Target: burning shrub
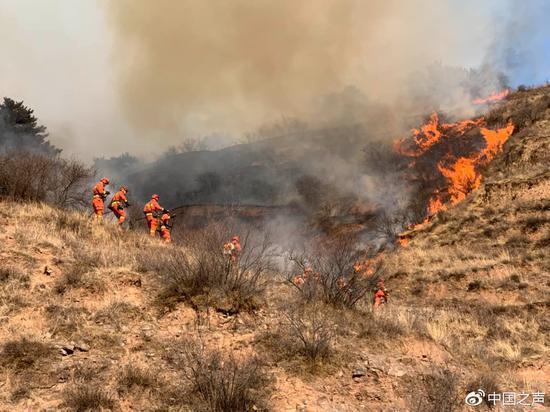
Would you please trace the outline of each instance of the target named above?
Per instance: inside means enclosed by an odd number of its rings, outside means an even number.
[[[182,299],[190,301],[196,305],[203,304],[207,306],[216,305],[219,309],[229,313],[236,313],[242,310],[252,310],[257,307],[258,303],[257,299],[262,295],[264,288],[264,275],[273,268],[272,257],[272,247],[267,235],[256,241],[249,232],[243,237],[242,250],[237,260],[233,261],[222,254],[222,246],[227,239],[223,234],[231,233],[216,225],[214,225],[188,235],[184,242],[188,247],[184,250],[175,248],[151,261],[144,262],[147,268],[157,272],[165,286],[160,297],[161,302],[170,304]]]
[[[290,260],[293,264],[293,268],[287,275],[288,280],[296,289],[305,301],[321,300],[336,307],[352,308],[356,306],[359,301],[375,287],[381,271],[381,260],[377,257],[367,258],[357,251],[355,237],[348,235],[339,235],[328,241],[320,243],[314,246],[311,252],[306,252],[299,254],[291,253]],[[364,261],[360,262],[363,257]]]

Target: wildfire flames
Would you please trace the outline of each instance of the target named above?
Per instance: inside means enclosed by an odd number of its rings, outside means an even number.
[[[505,98],[510,93],[510,89],[506,89],[502,91],[501,92],[495,93],[485,98],[478,98],[473,100],[473,103],[477,105],[487,104],[496,102],[501,100]]]
[[[433,113],[425,124],[416,129],[411,130],[410,136],[396,142],[394,146],[397,152],[404,156],[410,158],[409,168],[414,170],[416,178],[422,177],[432,189],[427,203],[424,223],[432,216],[438,212],[465,199],[468,194],[479,187],[481,183],[481,170],[501,151],[504,144],[513,132],[514,126],[510,123],[505,127],[492,130],[486,127],[486,123],[483,117],[473,120],[466,120],[453,123],[447,123],[441,122],[438,113]],[[402,239],[402,244],[406,244],[406,239]]]

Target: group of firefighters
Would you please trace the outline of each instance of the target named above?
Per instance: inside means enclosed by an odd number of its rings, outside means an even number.
[[[160,237],[167,243],[171,243],[171,231],[172,227],[170,220],[173,216],[169,211],[159,204],[159,194],[153,194],[150,201],[145,204],[143,211],[150,235],[154,237],[160,231]],[[93,193],[92,204],[95,218],[98,222],[103,218],[105,206],[105,202],[110,192],[106,190],[106,186],[110,183],[108,178],[104,177],[93,187]],[[108,207],[113,213],[117,219],[118,226],[121,226],[126,219],[126,213],[125,209],[130,206],[127,196],[129,190],[124,186],[120,186],[119,190],[112,197]],[[234,236],[230,241],[223,245],[223,253],[230,261],[235,262],[241,251],[241,246],[239,236]]]
[[[170,212],[159,204],[159,194],[153,194],[150,201],[145,204],[143,211],[150,235],[155,237],[157,232],[160,231],[160,237],[166,242],[171,242],[171,232],[172,226],[170,223],[171,216]],[[125,208],[130,206],[127,196],[129,190],[124,186],[120,186],[119,190],[113,195],[108,207],[113,213],[117,219],[118,226],[121,226],[126,218],[126,213]],[[93,191],[92,205],[96,220],[99,221],[103,218],[105,201],[110,193],[106,188],[109,183],[109,179],[104,177],[94,186]],[[223,255],[227,257],[231,262],[236,262],[242,249],[238,235],[233,237],[231,240],[223,245]],[[312,267],[306,266],[301,274],[294,277],[293,282],[296,286],[300,286],[306,283],[317,282],[320,280],[320,274],[313,272]],[[388,292],[384,284],[384,279],[380,278],[375,289],[373,299],[373,307],[378,308],[387,302],[388,296]],[[340,288],[344,289],[346,286],[346,281],[343,277],[338,279],[337,283]],[[362,271],[364,265],[357,263],[354,267],[355,272]],[[364,271],[368,274],[368,270]]]
[[[159,194],[153,194],[150,201],[145,205],[143,210],[148,227],[151,236],[155,236],[158,230],[162,239],[166,242],[171,242],[171,235],[170,231],[172,227],[170,224],[171,217],[170,212],[159,204]],[[126,213],[125,209],[130,206],[127,196],[129,190],[124,186],[120,186],[119,190],[113,195],[108,207],[113,213],[117,219],[118,226],[121,226],[126,219]],[[105,202],[110,192],[105,189],[109,183],[109,179],[104,177],[94,186],[93,191],[92,205],[96,220],[101,220],[104,214]]]

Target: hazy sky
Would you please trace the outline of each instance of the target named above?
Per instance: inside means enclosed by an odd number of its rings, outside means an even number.
[[[47,126],[50,131],[52,141],[70,153],[74,153],[86,158],[103,153],[118,153],[127,149],[127,136],[131,135],[121,112],[118,100],[116,63],[112,51],[112,37],[106,23],[103,9],[100,2],[93,0],[0,0],[0,47],[2,54],[0,61],[0,95],[24,101],[34,109],[41,122]]]
[[[219,132],[238,133],[285,113],[300,113],[317,96],[354,83],[378,99],[397,93],[409,72],[433,61],[474,68],[489,57],[506,68],[515,83],[541,83],[550,75],[550,32],[545,21],[550,12],[550,1],[536,0],[522,2],[511,0],[462,1],[424,0],[407,1],[387,0],[364,1],[356,0],[158,0],[0,0],[0,95],[25,101],[50,131],[52,143],[86,160],[102,155],[115,155],[125,151],[142,154],[160,151],[185,136]]]

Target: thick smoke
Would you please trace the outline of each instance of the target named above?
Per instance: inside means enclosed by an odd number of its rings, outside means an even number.
[[[262,0],[206,1],[189,0],[173,1],[122,0],[104,3],[117,38],[116,58],[120,65],[120,87],[125,111],[132,123],[143,131],[204,133],[218,130],[238,134],[283,114],[304,117],[310,115],[316,99],[328,93],[339,91],[349,85],[356,86],[371,99],[388,103],[407,103],[419,90],[410,91],[410,84],[418,72],[437,61],[446,65],[475,66],[481,62],[498,28],[497,5],[493,2],[421,0],[405,2],[394,0],[361,1],[357,0],[311,0],[289,1]],[[433,85],[432,91],[454,96],[453,106],[471,98],[463,93]]]

